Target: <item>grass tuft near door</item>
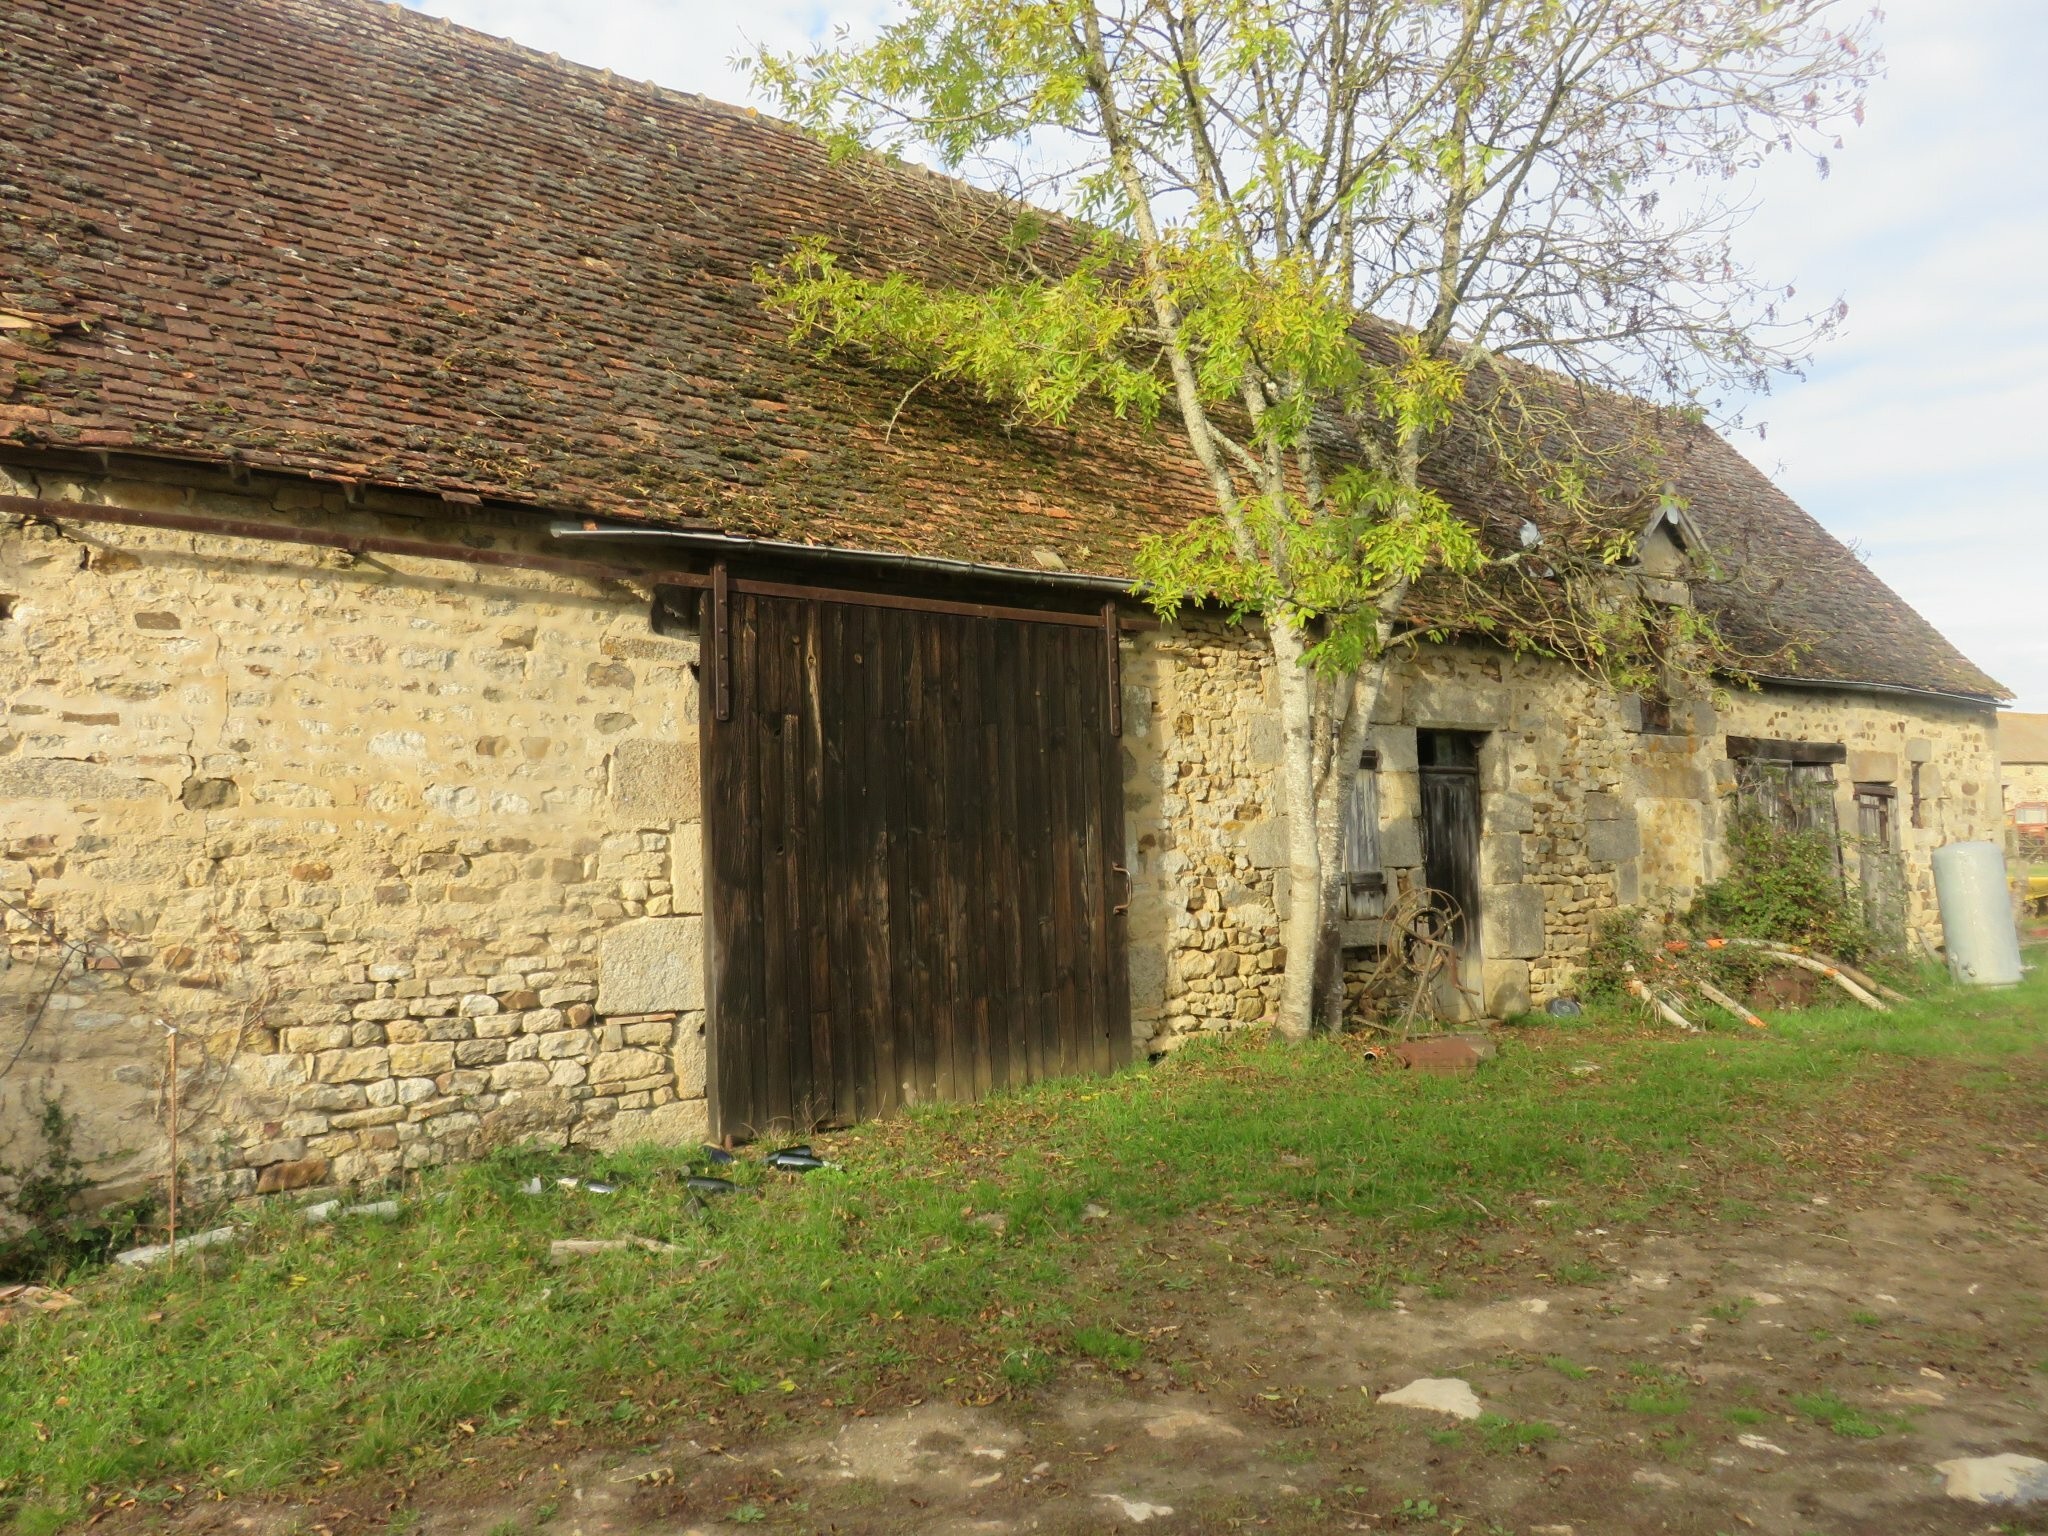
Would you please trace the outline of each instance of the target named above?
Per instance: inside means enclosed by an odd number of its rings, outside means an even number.
[[[736,582],[706,625],[704,725],[711,1109],[717,1130],[743,1138],[851,1122],[931,1100],[963,1100],[1049,1076],[1106,1071],[1128,1059],[1130,1045],[1121,915],[1122,792],[1100,627],[1086,621],[1036,622],[746,592]]]

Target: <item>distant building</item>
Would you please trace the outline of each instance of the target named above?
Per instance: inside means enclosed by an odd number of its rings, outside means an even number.
[[[2012,714],[2001,715],[1998,730],[2004,800],[2008,824],[2030,851],[2048,858],[2048,714]]]

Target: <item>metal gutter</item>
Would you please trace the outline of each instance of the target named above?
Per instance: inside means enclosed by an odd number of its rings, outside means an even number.
[[[1801,678],[1760,673],[1750,673],[1756,682],[1781,686],[1819,690],[1849,691],[1932,699],[1969,704],[1996,710],[2012,708],[2010,704],[1988,695],[1874,682]]]

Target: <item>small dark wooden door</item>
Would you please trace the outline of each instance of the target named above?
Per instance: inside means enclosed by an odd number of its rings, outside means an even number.
[[[1443,892],[1457,904],[1459,922],[1450,937],[1463,952],[1473,953],[1478,935],[1479,905],[1479,841],[1481,824],[1477,736],[1457,731],[1421,731],[1417,735],[1425,883],[1433,890]]]
[[[1111,1070],[1130,1050],[1118,859],[1123,839],[1119,753],[1110,726],[1101,629],[734,592],[729,601],[729,719],[716,719],[713,645],[706,644],[704,745],[712,1112],[719,1132],[745,1137],[850,1122],[928,1100],[961,1100],[1044,1077]]]

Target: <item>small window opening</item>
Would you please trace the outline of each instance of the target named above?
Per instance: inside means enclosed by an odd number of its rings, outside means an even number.
[[[1648,734],[1674,734],[1674,702],[1666,688],[1660,685],[1643,692],[1640,696],[1641,732]]]
[[[1892,848],[1896,797],[1896,790],[1889,784],[1859,783],[1853,788],[1858,817],[1858,836],[1866,845],[1884,849]]]
[[[1920,829],[1925,828],[1924,802],[1922,784],[1923,763],[1915,762],[1911,765],[1910,780],[1910,823],[1913,828]]]

